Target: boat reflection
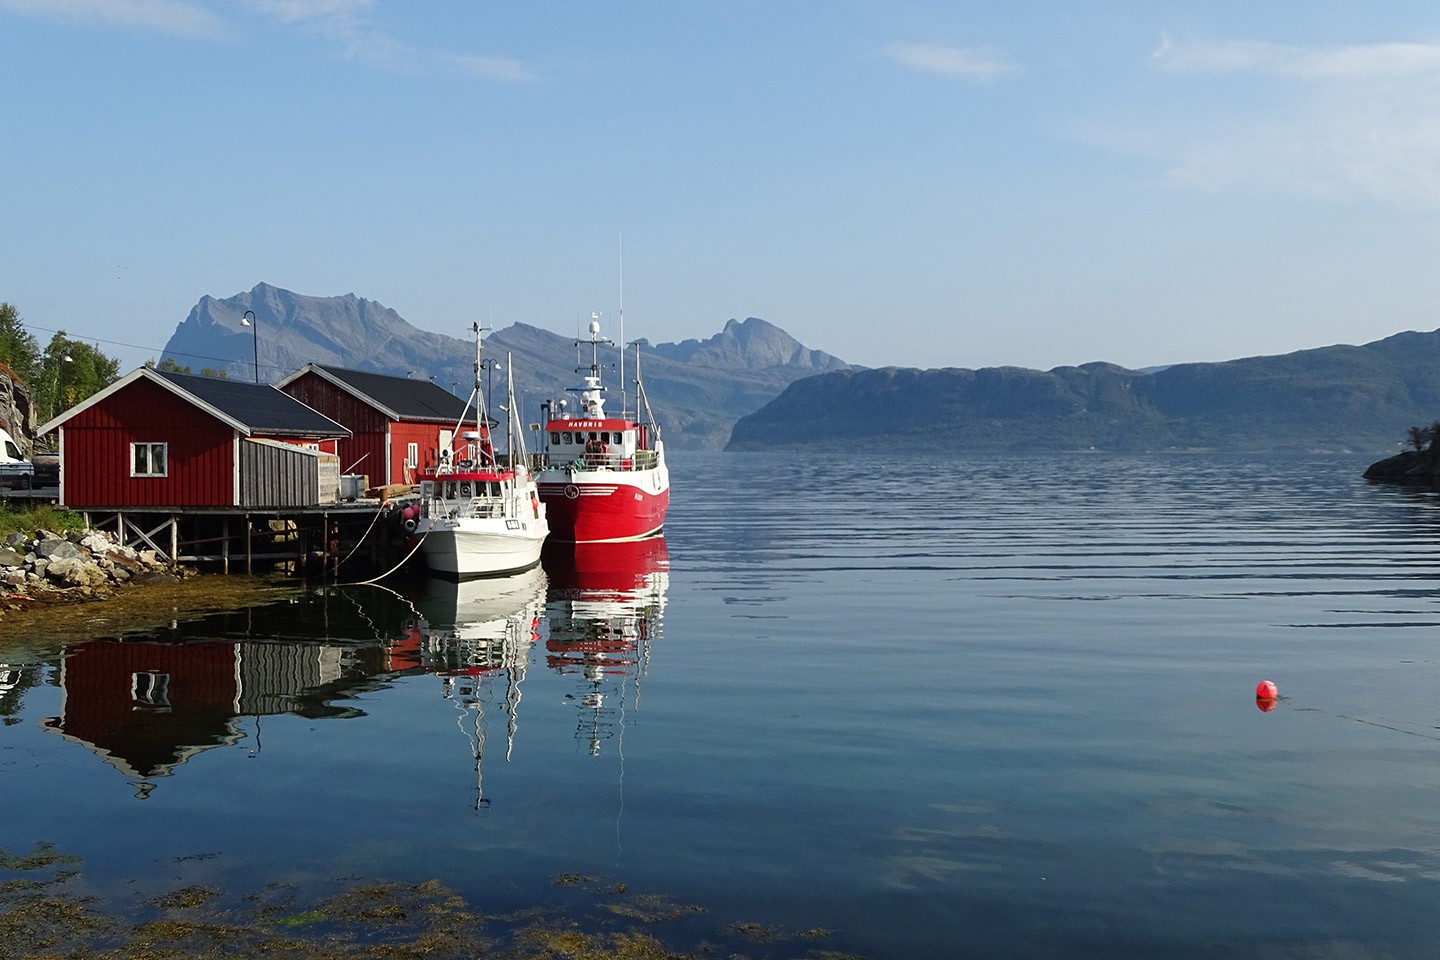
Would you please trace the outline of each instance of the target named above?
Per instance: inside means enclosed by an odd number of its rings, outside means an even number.
[[[639,681],[648,669],[651,641],[660,637],[668,580],[669,557],[663,536],[633,542],[566,544],[544,558],[551,580],[546,609],[548,628],[545,665],[560,674],[576,676],[582,681],[581,692],[571,695],[579,710],[576,738],[588,742],[589,754],[599,757],[603,742],[615,736],[617,724],[623,726],[627,681],[633,678],[635,702],[638,706]]]
[[[441,694],[457,707],[457,725],[469,742],[474,765],[476,810],[490,804],[484,791],[483,764],[488,731],[487,704],[493,710],[496,704],[505,718],[506,758],[510,758],[518,728],[518,713],[530,652],[538,639],[547,583],[543,570],[538,567],[507,577],[457,581],[436,578],[428,581],[414,605],[421,618],[413,624],[420,637],[423,666],[442,678]]]

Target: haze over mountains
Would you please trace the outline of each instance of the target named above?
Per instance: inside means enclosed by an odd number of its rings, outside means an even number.
[[[463,329],[453,336],[421,330],[384,305],[351,294],[329,297],[306,296],[262,283],[250,291],[224,299],[203,296],[167,343],[163,355],[197,372],[206,367],[224,370],[230,378],[254,378],[257,351],[260,379],[273,383],[309,362],[427,379],[467,396],[473,385],[474,340]],[[734,420],[761,407],[795,379],[849,367],[842,359],[808,349],[777,327],[755,317],[742,321],[730,320],[719,334],[704,341],[641,345],[645,388],[668,443],[675,446],[718,447],[726,443]],[[524,422],[540,420],[540,401],[565,396],[565,388],[579,384],[575,366],[591,363],[588,346],[578,363],[574,339],[522,323],[485,334],[485,356],[502,362],[510,352]],[[625,356],[625,384],[621,383],[618,352],[612,347],[601,354],[611,413],[620,412],[622,385],[633,406],[633,349]],[[504,403],[505,371],[493,371],[493,403]],[[618,339],[620,331],[609,324],[601,334]],[[241,323],[247,310],[254,312],[254,327]]]

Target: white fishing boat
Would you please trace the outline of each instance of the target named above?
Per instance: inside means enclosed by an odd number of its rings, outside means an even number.
[[[540,562],[541,548],[549,531],[545,505],[540,501],[537,485],[529,469],[519,420],[509,357],[506,361],[508,431],[510,450],[498,456],[491,440],[490,421],[480,383],[482,343],[478,322],[476,326],[475,386],[472,395],[476,418],[473,430],[461,432],[459,443],[441,452],[439,465],[420,474],[420,512],[415,528],[427,566],[434,573],[457,578],[504,576],[532,568]]]

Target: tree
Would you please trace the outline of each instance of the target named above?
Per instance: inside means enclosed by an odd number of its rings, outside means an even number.
[[[62,329],[53,336],[40,360],[40,374],[38,378],[37,403],[42,412],[42,420],[47,420],[82,401],[115,381],[119,373],[119,361],[103,353],[99,348],[68,337]]]
[[[153,360],[146,364],[154,369],[164,372],[172,372],[184,374],[190,374],[191,370],[189,365],[183,366],[172,357],[164,357],[157,365]]]
[[[17,309],[9,303],[0,303],[0,363],[4,363],[17,375],[28,384],[33,382],[40,370],[40,351],[36,338],[25,329]]]

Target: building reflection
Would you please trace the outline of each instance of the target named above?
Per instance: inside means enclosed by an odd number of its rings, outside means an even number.
[[[140,797],[148,795],[156,778],[170,776],[176,767],[204,750],[238,743],[249,735],[240,726],[243,718],[255,718],[258,750],[258,717],[291,713],[312,718],[359,716],[361,711],[343,701],[379,685],[383,647],[359,648],[321,642],[246,640],[192,640],[174,641],[97,639],[65,647],[59,673],[62,695],[60,716],[42,719],[44,729],[87,747],[135,783]]]
[[[17,722],[21,696],[52,670],[61,692],[59,715],[40,720],[45,730],[89,749],[131,781],[141,799],[194,755],[235,745],[251,756],[259,755],[261,719],[286,713],[314,719],[363,717],[361,698],[405,676],[438,675],[441,694],[454,704],[474,758],[476,805],[486,804],[482,767],[488,736],[492,743],[503,725],[505,757],[516,747],[527,668],[540,655],[551,672],[575,680],[566,698],[577,706],[576,735],[596,757],[616,734],[626,706],[638,704],[639,682],[648,668],[651,641],[659,637],[668,581],[668,556],[663,538],[628,544],[567,546],[533,570],[513,577],[461,582],[435,579],[402,593],[371,589],[323,588],[286,603],[229,611],[133,639],[96,639],[67,645],[57,665],[0,665],[0,720]]]
[[[668,580],[669,555],[662,536],[634,542],[564,545],[544,557],[552,581],[545,610],[548,623],[545,664],[555,672],[577,678],[579,691],[570,695],[577,705],[576,738],[587,744],[589,755],[600,756],[603,742],[612,739],[623,726],[626,706],[638,706],[639,685],[648,668],[651,641],[660,638]]]
[[[423,667],[441,677],[441,694],[458,709],[457,725],[470,744],[475,774],[475,807],[480,810],[490,802],[484,791],[483,768],[491,713],[498,712],[504,719],[506,760],[513,751],[519,723],[519,710],[530,653],[537,641],[547,585],[546,574],[538,567],[513,576],[456,582],[437,578],[429,580],[414,603],[419,619],[412,624],[420,636]]]

